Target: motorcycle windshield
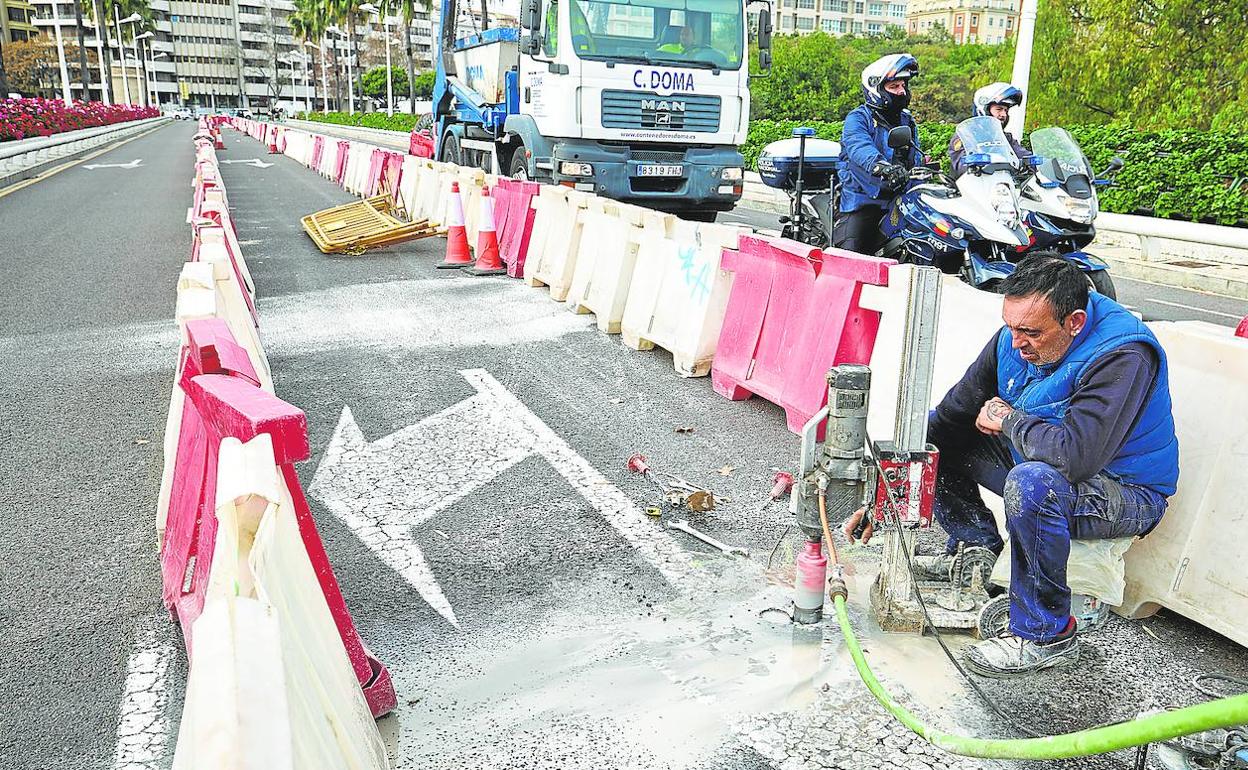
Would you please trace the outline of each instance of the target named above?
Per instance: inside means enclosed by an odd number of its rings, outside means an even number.
[[[1056,161],[1066,177],[1077,175],[1083,175],[1090,179],[1094,177],[1089,162],[1076,141],[1066,130],[1059,127],[1050,127],[1034,131],[1031,135],[1031,146],[1035,155]]]
[[[957,126],[956,135],[961,141],[964,150],[966,162],[978,165],[1019,167],[1019,162],[998,120],[991,117],[984,116],[966,119]]]

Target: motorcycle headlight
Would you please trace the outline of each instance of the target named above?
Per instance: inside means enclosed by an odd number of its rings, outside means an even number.
[[[1077,223],[1084,224],[1090,224],[1095,216],[1094,206],[1091,200],[1085,199],[1081,199],[1070,196],[1063,196],[1062,200],[1067,212],[1067,218]]]
[[[1018,226],[1020,217],[1014,195],[1009,184],[999,183],[994,185],[990,195],[990,204],[996,215],[998,223],[1012,230]]]

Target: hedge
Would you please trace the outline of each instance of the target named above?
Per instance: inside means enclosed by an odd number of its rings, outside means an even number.
[[[1159,131],[1147,132],[1112,126],[1068,126],[1096,169],[1103,170],[1115,154],[1127,161],[1112,187],[1101,189],[1100,196],[1102,210],[1248,227],[1248,132]],[[793,121],[753,120],[742,152],[750,169],[756,168],[758,154],[767,143],[791,136],[792,129],[802,124],[814,128],[818,137],[839,140],[842,127],[840,122],[801,123]],[[955,127],[950,124],[926,123],[918,125],[921,146],[948,167],[947,146]]]
[[[351,114],[339,112],[309,112],[307,113],[298,113],[297,117],[304,120],[385,130],[400,131],[410,133],[413,129],[420,116],[406,113],[399,113],[389,116],[381,112]]]

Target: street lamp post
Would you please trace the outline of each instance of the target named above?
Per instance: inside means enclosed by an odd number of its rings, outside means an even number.
[[[140,57],[138,41],[148,39],[154,36],[150,30],[141,34],[132,36],[132,47],[136,62],[136,74],[140,74],[140,65],[143,84],[142,106],[149,107],[150,103],[148,98],[149,94],[149,86],[147,72],[146,61]]]
[[[131,105],[133,104],[130,91],[128,84],[128,76],[125,63],[124,48],[124,44],[122,38],[121,21],[118,5],[114,4],[114,9],[115,25],[117,36],[117,41],[122,72],[123,87],[126,104]],[[129,21],[138,15],[136,14],[126,19]]]
[[[310,41],[304,41],[305,47],[310,45],[318,49],[320,56],[320,71],[322,106],[324,112],[328,112],[328,85],[327,81],[325,57],[323,44],[315,44]],[[315,100],[315,88],[312,95],[313,104]]]
[[[66,107],[72,106],[72,97],[65,58],[62,34],[60,26],[57,0],[52,0],[51,4],[58,55],[59,68],[62,85],[62,98]],[[88,96],[84,94],[84,100]]]
[[[371,3],[365,3],[359,6],[360,10],[377,15],[383,28],[383,38],[386,50],[386,71],[387,93],[387,116],[393,116],[393,87],[390,42],[388,31],[388,21],[380,9]]]
[[[1013,84],[1023,92],[1023,101],[1017,108],[1011,111],[1012,115],[1007,126],[1012,134],[1021,140],[1025,124],[1025,115],[1030,93],[1029,82],[1035,28],[1039,0],[1023,0],[1021,9],[1012,79]]]
[[[156,59],[167,58],[167,53],[163,51],[159,52],[154,52],[149,44],[145,49],[151,62],[153,71]],[[151,81],[150,86],[153,100],[158,108],[160,105],[160,100],[157,88],[157,82],[154,71],[151,76]]]

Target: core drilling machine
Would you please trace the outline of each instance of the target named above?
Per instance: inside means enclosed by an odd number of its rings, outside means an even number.
[[[941,275],[936,268],[914,267],[908,294],[892,441],[873,441],[867,430],[872,374],[867,366],[852,364],[835,365],[827,374],[828,404],[803,427],[798,478],[791,491],[790,508],[807,540],[797,559],[793,620],[807,625],[822,620],[825,578],[831,596],[847,593],[842,568],[837,558],[829,521],[842,519],[861,507],[885,532],[881,570],[870,593],[875,616],[884,630],[921,632],[929,622],[939,628],[975,629],[980,608],[987,602],[986,584],[995,556],[984,548],[959,549],[948,582],[920,583],[915,580],[911,562],[917,529],[931,527],[938,457],[937,448],[927,443],[926,432],[934,364]],[[820,545],[825,539],[832,561],[830,573]]]

